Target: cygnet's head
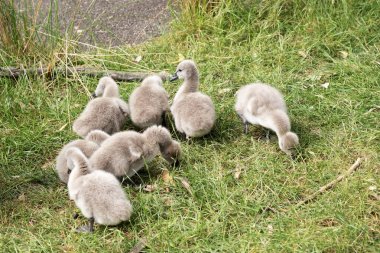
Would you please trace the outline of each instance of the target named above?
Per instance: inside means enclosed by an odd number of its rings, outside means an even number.
[[[194,61],[190,60],[185,60],[181,62],[180,62],[178,66],[177,67],[176,72],[171,76],[169,80],[172,81],[179,79],[191,79],[195,77],[198,78],[198,70]]]
[[[116,83],[112,77],[108,76],[103,76],[105,77],[100,78],[96,89],[94,93],[92,93],[92,98],[95,98],[104,95],[106,88],[109,87],[109,89],[113,89],[112,93],[116,93],[112,95],[114,96],[118,96],[118,87]]]
[[[180,144],[176,141],[173,140],[170,144],[161,147],[161,153],[165,160],[166,160],[171,164],[179,165],[179,162],[181,154],[181,149]]]
[[[297,135],[295,133],[291,132],[287,132],[287,133],[279,138],[279,143],[280,149],[286,153],[288,155],[292,155],[292,152],[295,147],[299,144],[299,139]]]
[[[160,76],[156,75],[149,75],[151,76],[147,76],[142,82],[142,85],[147,84],[153,83],[158,84],[161,86],[163,86],[163,82]]]
[[[70,174],[75,167],[76,166],[75,163],[78,158],[79,157],[80,157],[82,153],[79,149],[75,147],[71,147],[66,151],[67,163],[67,169],[68,169],[67,173]]]
[[[67,161],[68,173],[69,174],[75,170],[77,171],[76,174],[78,174],[78,173],[83,175],[88,173],[88,160],[81,150],[78,148],[74,147],[70,147],[66,152]]]

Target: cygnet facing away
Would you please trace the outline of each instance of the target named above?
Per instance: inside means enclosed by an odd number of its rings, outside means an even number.
[[[300,143],[298,137],[295,133],[290,132],[291,126],[287,111],[286,105],[282,94],[275,88],[266,84],[260,83],[253,83],[240,88],[236,94],[237,100],[236,98],[235,110],[244,123],[245,133],[248,131],[248,123],[260,125],[273,131],[277,134],[279,141],[279,146],[282,151],[291,156],[291,149]]]
[[[69,176],[68,174],[68,170],[66,153],[69,148],[75,147],[81,150],[87,158],[91,156],[99,147],[104,140],[110,136],[108,134],[100,130],[93,130],[88,134],[84,140],[75,140],[70,142],[63,147],[59,153],[56,159],[56,170],[59,177],[61,181],[67,184]]]
[[[79,231],[93,232],[93,228],[94,222],[104,225],[116,225],[130,218],[132,211],[132,206],[120,184],[120,183],[114,175],[105,171],[99,170],[91,172],[88,166],[88,161],[84,154],[77,148],[69,148],[66,153],[68,160],[68,165],[72,170],[69,177],[68,186],[69,195],[70,199],[74,200],[76,204],[84,216],[89,219],[89,227],[81,227]]]
[[[197,68],[194,62],[190,60],[183,60],[177,67],[175,74],[170,79],[171,82],[177,79],[184,79],[184,82],[177,92],[173,101],[171,108],[170,108],[174,118],[176,129],[180,132],[185,134],[187,138],[192,137],[200,137],[209,133],[212,129],[215,123],[216,117],[214,105],[210,97],[198,91],[199,81],[199,77]]]
[[[168,130],[161,126],[151,126],[142,133],[140,133],[133,131],[127,131],[116,133],[102,143],[101,147],[91,156],[90,161],[91,170],[104,170],[109,172],[118,177],[126,175],[126,176],[131,177],[147,163],[160,153],[169,163],[177,163],[180,157],[181,151],[179,143],[173,140]]]
[[[127,103],[119,97],[119,92],[118,87],[114,80],[110,77],[102,77],[99,81],[97,88],[93,95],[94,97],[101,96],[90,101],[84,110],[74,122],[73,127],[73,131],[82,137],[86,136],[91,130],[96,130],[96,129],[104,131],[109,134],[120,131],[126,121],[129,111]]]
[[[163,87],[163,83],[161,78],[157,75],[152,75],[145,78],[140,86],[135,89],[132,93],[129,98],[129,102],[130,116],[133,123],[140,128],[146,128],[153,125],[157,125],[164,124],[165,116],[166,111],[169,109],[168,98],[168,94]]]

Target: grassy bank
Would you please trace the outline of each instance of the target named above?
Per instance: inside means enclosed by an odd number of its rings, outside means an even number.
[[[239,1],[227,0],[207,7],[201,0],[196,7],[184,3],[182,14],[173,19],[170,33],[143,45],[111,49],[93,48],[92,52],[78,53],[65,46],[51,54],[54,60],[37,56],[27,59],[3,57],[10,47],[1,48],[4,64],[30,63],[38,66],[39,62],[61,66],[83,64],[106,69],[125,70],[174,71],[180,57],[191,58],[197,61],[201,76],[201,90],[211,96],[216,106],[218,117],[215,130],[207,137],[181,143],[184,155],[181,167],[174,169],[158,158],[131,182],[126,182],[124,188],[135,208],[131,221],[116,227],[97,226],[93,235],[75,233],[75,228],[85,222],[84,217],[74,221],[71,216],[78,209],[69,201],[66,187],[60,183],[54,171],[54,160],[59,150],[66,142],[77,138],[71,130],[72,122],[83,109],[89,98],[87,90],[93,91],[98,80],[82,76],[49,78],[25,77],[16,80],[0,79],[0,165],[0,248],[2,252],[56,251],[79,252],[128,252],[141,236],[148,239],[146,252],[376,252],[380,244],[379,173],[380,43],[380,3],[376,1]],[[286,99],[294,131],[299,135],[301,144],[293,161],[280,152],[275,136],[268,142],[261,138],[266,132],[259,127],[250,126],[249,135],[243,135],[243,126],[233,110],[235,92],[240,86],[258,80],[272,84],[283,92]],[[305,198],[347,170],[359,156],[365,159],[358,171],[310,203],[297,207],[296,203]],[[125,100],[138,83],[120,83],[121,93]],[[160,176],[163,168],[168,168],[174,179],[174,185],[167,186]],[[176,82],[164,84],[172,99],[180,84]],[[192,195],[182,186],[179,178],[187,178],[192,190]],[[145,192],[143,186],[157,184],[157,191]],[[239,179],[234,178],[235,171],[241,171]],[[57,39],[64,45],[76,44]],[[137,56],[142,56],[141,62],[134,62]],[[129,121],[125,129],[133,128]]]

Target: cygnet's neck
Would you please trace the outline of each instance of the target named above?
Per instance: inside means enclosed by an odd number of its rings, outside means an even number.
[[[278,136],[282,136],[289,132],[291,127],[290,122],[288,115],[284,112],[282,111],[276,110],[273,116],[276,127],[276,133]]]
[[[80,178],[82,176],[86,175],[90,173],[87,160],[82,158],[83,157],[76,157],[73,159],[78,159],[74,161],[75,168],[74,166],[74,168],[70,174],[70,178],[73,180]]]
[[[291,127],[290,125],[290,121],[288,116],[284,111],[280,110],[273,110],[265,112],[264,112],[260,118],[260,124],[263,126],[272,130],[276,133],[278,137],[280,137],[284,135],[288,132],[289,132]]]
[[[179,89],[176,94],[173,100],[173,104],[182,94],[185,94],[195,92],[198,90],[199,82],[199,77],[196,69],[194,68],[195,69],[191,69],[190,75],[186,78],[184,82]]]
[[[95,93],[97,96],[108,97],[115,97],[119,98],[119,89],[116,83],[114,80],[108,77],[102,77],[104,78],[100,79],[99,83],[96,89]]]
[[[199,76],[197,70],[194,68],[189,71],[189,75],[185,80],[182,86],[184,87],[182,92],[185,93],[195,92],[198,90],[199,82]]]
[[[103,97],[115,97],[119,98],[119,90],[117,84],[113,83],[108,83],[105,85],[104,94],[103,92]]]

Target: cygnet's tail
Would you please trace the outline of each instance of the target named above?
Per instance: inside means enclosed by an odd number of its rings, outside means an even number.
[[[83,120],[82,118],[79,118],[74,121],[72,128],[75,133],[84,138],[91,130],[91,126],[88,122],[87,120]]]
[[[116,82],[110,77],[108,76],[104,77],[102,77],[99,81],[98,85],[95,91],[95,96],[111,97],[115,97],[119,98],[119,89]]]
[[[161,126],[153,125],[145,130],[143,134],[145,135],[148,140],[156,143],[160,145],[164,145],[165,143],[169,143],[173,140],[172,139],[170,132],[165,128]]]
[[[162,86],[163,84],[163,82],[160,76],[158,75],[151,75],[147,76],[142,82],[142,85],[154,83],[159,85]]]
[[[291,155],[291,149],[292,149],[299,144],[299,140],[298,136],[294,133],[290,131],[279,137],[279,143],[280,149],[286,153],[286,154]]]
[[[93,142],[99,145],[101,145],[102,142],[109,137],[110,137],[110,135],[103,131],[99,130],[94,130],[90,132],[89,132],[86,137],[85,140]]]
[[[71,170],[75,168],[79,168],[81,170],[81,174],[87,174],[89,173],[89,169],[88,160],[81,150],[80,149],[75,147],[71,147],[66,151],[67,163],[68,166]]]

